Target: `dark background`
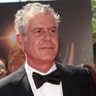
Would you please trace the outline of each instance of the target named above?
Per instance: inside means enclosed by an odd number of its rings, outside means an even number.
[[[59,28],[59,40],[60,44],[59,51],[58,55],[56,59],[57,61],[62,62],[65,64],[72,64],[74,65],[86,63],[84,64],[92,64],[93,62],[93,52],[92,35],[91,18],[91,0],[62,0],[60,1],[43,1],[40,3],[47,3],[51,4],[51,5],[55,10],[56,11],[61,15],[61,22]],[[2,58],[9,61],[8,59],[9,54],[11,53],[11,57],[15,58],[12,54],[15,54],[17,50],[14,51],[14,47],[17,47],[17,45],[15,41],[15,35],[12,33],[15,33],[14,26],[14,15],[18,9],[19,9],[24,5],[30,2],[22,2],[24,3],[18,2],[20,3],[6,3],[0,4],[0,58]],[[13,37],[10,37],[10,34],[13,34]],[[18,54],[16,55],[17,59],[19,59],[21,58],[18,58]],[[17,61],[16,59],[15,62]]]

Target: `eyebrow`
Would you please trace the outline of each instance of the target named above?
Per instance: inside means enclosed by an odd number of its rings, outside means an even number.
[[[44,29],[42,28],[38,28],[40,27],[36,28],[33,28],[32,32],[33,31],[39,29]]]
[[[45,29],[41,27],[36,27],[35,29],[34,27],[32,31],[39,29]],[[58,27],[54,26],[47,29],[55,28],[56,29]]]

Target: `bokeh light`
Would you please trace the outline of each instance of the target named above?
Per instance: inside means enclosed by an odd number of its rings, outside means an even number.
[[[4,35],[0,37],[0,39],[2,39],[5,45],[9,48],[15,46],[17,46],[17,41],[16,43],[15,35],[14,26],[11,24],[7,26],[7,28],[6,26],[3,34]]]

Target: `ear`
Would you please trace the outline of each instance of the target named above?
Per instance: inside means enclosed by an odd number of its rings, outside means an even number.
[[[22,35],[23,34],[18,34],[20,33],[16,34],[16,40],[19,46],[22,50],[23,52],[24,48],[24,39]]]

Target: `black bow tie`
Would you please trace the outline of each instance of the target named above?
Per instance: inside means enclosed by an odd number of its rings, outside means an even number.
[[[54,84],[59,84],[60,82],[60,76],[58,70],[56,70],[51,73],[47,75],[41,75],[37,73],[33,72],[33,77],[35,84],[37,88],[37,89],[41,87],[43,84],[43,83],[48,82]]]

